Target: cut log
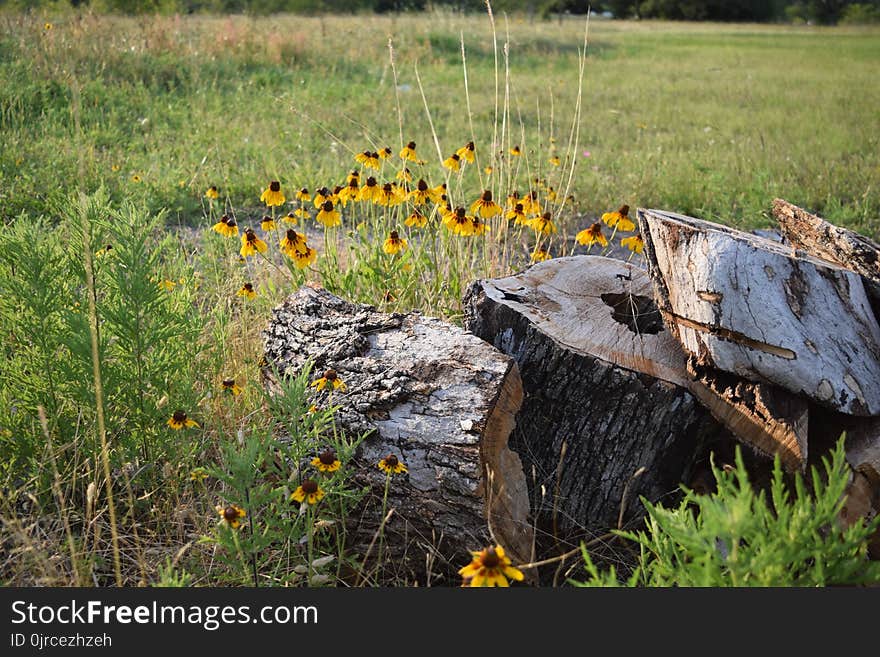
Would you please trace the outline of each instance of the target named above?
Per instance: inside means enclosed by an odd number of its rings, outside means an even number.
[[[638,217],[658,307],[671,331],[701,367],[710,367],[758,382],[773,384],[845,413],[862,416],[880,414],[880,327],[873,316],[861,277],[845,269],[762,238],[713,223],[663,211],[639,209]]]
[[[526,395],[510,442],[528,472],[532,503],[539,528],[559,538],[617,527],[621,500],[630,478],[640,467],[647,470],[629,486],[628,519],[641,515],[638,494],[655,501],[676,492],[681,481],[687,481],[690,467],[701,444],[709,444],[727,434],[689,393],[684,352],[664,327],[652,298],[651,282],[644,269],[619,261],[597,256],[577,256],[546,261],[512,277],[472,282],[464,297],[465,327],[517,360]]]
[[[508,448],[508,439],[523,395],[516,363],[476,337],[451,324],[414,314],[383,314],[368,306],[348,303],[324,290],[304,286],[274,310],[272,322],[264,334],[267,383],[271,386],[273,369],[283,376],[298,375],[310,362],[318,373],[333,368],[348,387],[345,393],[333,392],[332,404],[340,406],[334,417],[337,429],[353,436],[369,433],[356,452],[354,481],[370,490],[359,508],[349,512],[348,542],[352,552],[366,561],[365,572],[384,571],[367,581],[387,582],[391,566],[394,579],[427,583],[458,583],[455,571],[470,559],[469,551],[484,548],[494,537],[518,564],[530,558],[532,543],[526,482],[520,458]],[[388,454],[396,454],[408,468],[407,475],[392,478],[385,507],[395,511],[383,529],[383,548],[375,544],[381,522],[386,476],[376,465]],[[385,558],[374,568],[380,550]]]

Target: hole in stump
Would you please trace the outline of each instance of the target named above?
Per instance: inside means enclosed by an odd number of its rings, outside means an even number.
[[[612,316],[614,320],[626,326],[630,331],[640,334],[656,334],[664,330],[662,318],[652,298],[643,296],[628,294],[607,293],[600,296],[603,302],[612,309]]]

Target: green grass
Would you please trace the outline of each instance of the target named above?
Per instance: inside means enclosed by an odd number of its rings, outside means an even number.
[[[4,16],[0,47],[0,139],[0,212],[6,224],[21,212],[47,213],[52,196],[81,184],[91,190],[104,182],[115,199],[145,199],[151,209],[168,208],[173,222],[197,224],[202,214],[200,194],[208,184],[220,185],[235,207],[254,206],[264,181],[277,177],[288,187],[338,183],[353,153],[372,144],[401,147],[387,43],[392,38],[397,56],[404,138],[428,146],[431,140],[415,75],[416,63],[444,152],[471,138],[463,88],[459,37],[464,34],[476,140],[484,156],[490,147],[495,103],[494,49],[487,17],[442,15],[426,17],[110,18],[59,16],[47,33],[41,17]],[[880,88],[874,83],[880,52],[878,29],[623,23],[594,20],[591,25],[580,141],[572,189],[579,211],[593,217],[622,203],[674,210],[749,228],[768,225],[769,202],[778,195],[825,214],[831,220],[875,236],[880,228],[880,166],[877,159]],[[545,22],[498,18],[499,50],[509,29],[511,109],[514,133],[523,132],[535,167],[545,167],[551,125],[556,138],[567,137],[577,93],[577,52],[583,37],[583,21]],[[72,95],[79,88],[81,136],[73,130]],[[129,182],[134,173],[144,178],[140,186]]]
[[[274,305],[306,280],[387,311],[417,310],[457,321],[462,291],[472,279],[521,269],[538,247],[557,255],[584,251],[571,237],[608,211],[625,204],[673,210],[748,228],[769,225],[769,204],[778,195],[871,236],[880,232],[877,145],[880,88],[873,82],[880,53],[880,30],[592,22],[587,59],[581,59],[585,23],[497,18],[495,39],[488,17],[439,14],[398,17],[109,17],[0,14],[0,334],[3,340],[0,386],[0,524],[6,538],[0,581],[12,584],[333,584],[346,572],[373,585],[394,565],[378,563],[369,574],[339,539],[316,533],[316,527],[341,525],[359,500],[347,467],[361,436],[336,436],[332,407],[313,415],[308,372],[287,383],[286,395],[270,399],[261,388],[261,331]],[[535,189],[559,231],[549,236],[490,217],[487,236],[453,236],[430,208],[427,228],[404,226],[411,207],[357,203],[343,210],[343,226],[325,229],[311,220],[296,225],[318,252],[314,265],[298,270],[279,249],[280,232],[262,231],[260,194],[270,180],[280,180],[289,201],[297,188],[343,185],[357,152],[389,146],[395,154],[411,139],[427,163],[410,167],[433,186],[446,180],[451,206],[467,208],[487,188],[502,205],[510,191]],[[320,506],[293,517],[289,499],[302,474],[287,465],[309,459],[331,444],[343,462]],[[240,244],[209,229],[224,211],[268,241],[268,254],[239,261]],[[478,161],[451,175],[439,162],[472,139]],[[240,533],[218,521],[217,509],[233,504],[248,511]],[[399,255],[382,252],[383,239],[397,229],[410,245]],[[174,432],[167,421],[179,409],[200,425]],[[395,155],[383,167],[379,181],[392,180],[401,163]],[[219,383],[233,377],[243,394],[223,394]],[[282,423],[295,441],[281,445],[273,432]],[[258,292],[253,301],[235,294],[246,281]],[[222,194],[212,205],[203,194],[213,184]],[[461,41],[465,46],[468,85],[464,84]],[[523,157],[510,156],[512,145],[523,146]]]

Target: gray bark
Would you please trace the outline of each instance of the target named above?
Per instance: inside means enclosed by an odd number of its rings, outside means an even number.
[[[457,583],[455,571],[470,560],[469,550],[481,549],[495,539],[502,544],[517,564],[528,559],[532,546],[526,483],[521,461],[506,445],[523,395],[516,363],[472,335],[448,323],[414,314],[383,314],[368,306],[348,303],[322,289],[303,287],[274,310],[271,324],[264,334],[266,366],[264,373],[271,387],[271,368],[277,368],[281,376],[297,374],[311,361],[317,373],[332,367],[347,385],[346,393],[334,392],[332,404],[341,406],[335,416],[337,427],[352,436],[370,432],[358,449],[354,465],[354,480],[369,491],[360,507],[350,513],[349,540],[351,551],[366,562],[367,582]],[[376,464],[391,452],[401,458],[410,472],[392,477],[386,508],[395,510],[384,530],[382,563],[376,563],[380,548],[377,542],[386,478]]]

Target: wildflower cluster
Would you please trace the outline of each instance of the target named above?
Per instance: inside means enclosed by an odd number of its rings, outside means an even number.
[[[516,145],[490,158],[495,166],[479,167],[480,148],[471,140],[441,158],[439,169],[422,158],[414,140],[396,152],[389,146],[365,148],[352,154],[353,166],[335,183],[313,187],[303,186],[289,196],[277,179],[263,188],[259,198],[269,212],[256,225],[240,229],[230,210],[213,222],[212,230],[225,237],[240,237],[239,259],[247,264],[249,258],[275,263],[285,258],[291,273],[311,269],[325,286],[363,287],[365,300],[399,301],[401,290],[427,289],[457,297],[466,276],[497,273],[487,270],[497,263],[510,263],[520,257],[536,263],[570,252],[572,247],[558,241],[565,208],[571,209],[574,197],[558,192],[556,186],[565,184],[562,158],[551,149],[543,162],[548,174],[524,184],[519,171],[529,171],[527,148]],[[618,231],[625,234],[636,229],[625,205],[576,234],[578,245],[607,247]],[[619,243],[637,255],[644,248],[640,235],[625,236]],[[237,294],[246,299],[256,298],[258,292],[245,280]],[[219,196],[219,189],[213,185],[203,193],[212,205]],[[315,233],[323,233],[323,247],[311,246]],[[332,378],[319,385],[333,384]],[[613,230],[607,237],[602,230]]]

